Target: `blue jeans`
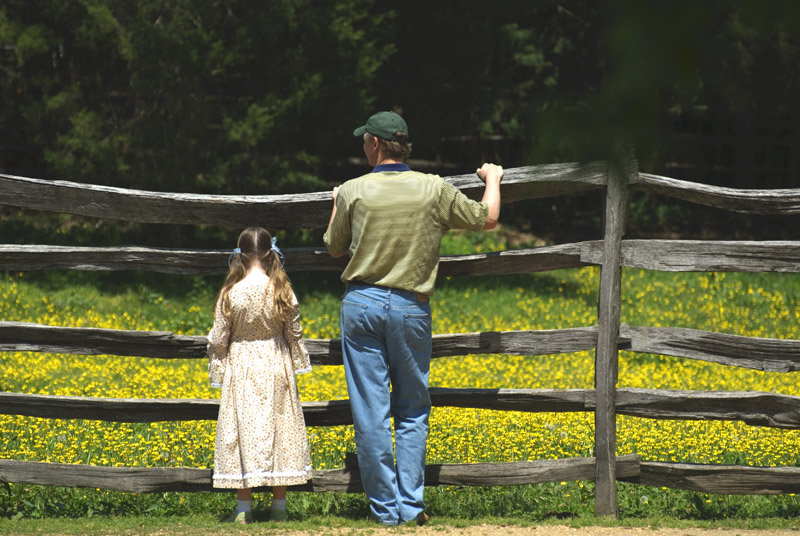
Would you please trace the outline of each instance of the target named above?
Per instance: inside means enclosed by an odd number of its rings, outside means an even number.
[[[370,503],[371,516],[380,523],[392,525],[413,520],[425,509],[423,500],[426,445],[431,404],[428,392],[428,381],[432,343],[430,305],[428,301],[419,301],[416,293],[384,287],[357,284],[348,286],[342,301],[341,318],[342,345],[346,378],[352,411],[358,460],[364,488]],[[391,420],[394,417],[395,448],[393,453]]]

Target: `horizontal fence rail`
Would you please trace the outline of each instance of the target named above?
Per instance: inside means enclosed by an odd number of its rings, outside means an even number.
[[[101,218],[150,223],[199,224],[239,227],[258,225],[282,229],[319,228],[327,225],[331,202],[331,192],[260,196],[217,195],[156,192],[86,184],[57,180],[46,180],[0,174],[0,200],[5,204],[36,210],[42,210]],[[631,190],[662,195],[722,209],[754,214],[800,214],[800,189],[743,190],[712,186],[669,178],[647,173],[639,173],[628,182]],[[577,193],[605,187],[608,165],[604,162],[552,164],[506,169],[501,187],[504,202]],[[444,177],[470,197],[481,197],[483,183],[472,174]]]
[[[206,338],[202,336],[177,335],[170,332],[164,332],[49,326],[31,323],[0,321],[0,351],[27,351],[93,355],[111,355],[140,357],[201,359],[206,357]],[[592,349],[596,343],[596,327],[580,327],[567,329],[445,334],[434,335],[432,357],[494,353],[520,355],[544,355],[580,351]],[[313,365],[342,365],[341,343],[339,339],[304,339]]]
[[[751,425],[790,429],[800,429],[800,397],[755,391],[687,391],[621,388],[616,391],[616,407],[619,414],[652,419],[741,421]],[[102,398],[12,393],[0,392],[0,414],[7,414],[43,418],[99,420],[117,422],[154,422],[186,420],[216,420],[219,403],[218,399],[182,399]],[[455,389],[433,387],[429,389],[432,406],[527,412],[593,412],[596,407],[594,390],[588,389]],[[353,424],[348,400],[301,402],[307,426],[336,426]]]
[[[125,330],[98,328],[50,326],[31,323],[0,321],[0,351],[27,351],[90,355],[110,355],[178,359],[202,359],[206,357],[206,337],[179,335],[168,332]],[[621,324],[618,345],[621,350],[687,358],[764,371],[791,372],[800,370],[800,340],[749,337],[684,328],[660,327],[638,327]],[[564,329],[442,334],[433,335],[432,358],[474,354],[546,355],[591,350],[596,346],[597,326]],[[313,365],[343,365],[339,339],[304,339]]]
[[[230,251],[212,250],[174,250],[161,248],[121,247],[106,248],[0,244],[0,270],[22,271],[66,269],[95,271],[142,270],[162,273],[211,275],[227,273],[227,261]],[[622,240],[621,263],[625,267],[664,271],[765,272],[800,273],[800,241],[700,241],[678,240]],[[455,276],[508,275],[601,265],[603,261],[602,241],[597,240],[533,248],[464,255],[441,256],[439,277]],[[347,258],[334,259],[322,248],[284,248],[286,268],[289,272],[325,271],[343,271]]]
[[[192,491],[225,492],[211,485],[212,469],[176,467],[116,467],[9,460],[0,460],[0,481],[41,485],[95,488],[136,493]],[[758,467],[727,465],[670,463],[639,460],[637,454],[616,457],[618,480],[649,486],[682,489],[706,493],[762,495],[800,493],[800,467]],[[595,463],[593,458],[570,458],[566,459],[520,462],[468,464],[431,464],[426,467],[426,486],[500,486],[594,479]],[[312,470],[312,480],[304,485],[291,487],[291,491],[317,491],[359,493],[363,491],[358,467],[348,463],[342,469]],[[260,492],[269,488],[255,488]]]
[[[622,240],[621,264],[626,267],[675,272],[800,272],[800,241],[702,241],[680,240],[637,240]],[[583,250],[581,260],[589,264],[602,264],[602,257],[596,248],[588,247]]]
[[[712,420],[741,421],[753,426],[765,426],[786,429],[800,429],[800,397],[767,392],[747,391],[696,391],[637,389],[623,388],[616,391],[616,407],[619,414],[653,419],[690,420]]]
[[[623,324],[621,328],[620,348],[634,352],[656,354],[680,357],[770,372],[793,372],[800,371],[800,340],[750,337],[705,331],[687,328],[627,326]]]
[[[148,223],[172,224],[215,225],[233,227],[261,226],[280,229],[323,228],[328,223],[332,202],[331,191],[297,194],[257,196],[166,193],[93,185],[57,180],[45,180],[0,174],[0,200],[5,204],[31,209],[73,214],[91,217]],[[505,203],[532,198],[553,196],[602,188],[605,184],[607,166],[605,162],[592,162],[587,164],[572,163],[543,165],[508,169],[504,171],[501,192]],[[444,177],[471,198],[480,198],[485,185],[474,174]]]
[[[647,173],[639,173],[638,179],[630,183],[631,190],[658,194],[720,209],[751,214],[774,214],[787,215],[800,214],[800,189],[737,189],[713,186],[670,178]]]
[[[620,477],[620,480],[651,486],[690,490],[704,493],[762,495],[800,493],[800,467],[759,467],[713,464],[693,464],[641,461],[639,477]]]
[[[0,270],[18,271],[64,269],[99,271],[126,270],[146,270],[160,273],[209,275],[228,273],[227,262],[230,251],[210,250],[173,250],[157,248],[129,247],[103,248],[1,244],[0,249]],[[592,242],[493,252],[479,254],[441,257],[438,276],[475,275],[500,275],[570,268],[588,265],[580,260],[584,249],[598,247]],[[283,248],[287,272],[322,271],[343,271],[347,261],[345,257],[334,260],[323,248]]]
[[[219,405],[219,399],[188,399],[166,398],[155,399],[137,398],[103,398],[79,396],[34,395],[0,392],[0,399],[2,406],[0,413],[41,418],[98,420],[113,422],[146,423],[170,421],[217,420]],[[307,426],[332,426],[352,424],[349,402],[344,400],[301,402]]]
[[[230,491],[211,487],[212,469],[159,467],[153,468],[115,467],[8,460],[0,460],[0,482],[16,482],[43,485],[96,488],[139,493],[149,492],[188,491],[223,492]],[[521,462],[466,464],[430,464],[426,466],[425,486],[502,486],[593,479],[595,472],[594,458],[569,458],[565,459]],[[352,455],[347,455],[343,469],[312,470],[312,480],[306,484],[288,487],[293,491],[318,491],[360,493],[363,489],[357,463]],[[637,478],[639,474],[639,461],[636,455],[617,456],[618,474],[627,478]],[[255,491],[269,490],[262,486]]]
[[[217,420],[219,399],[185,399],[99,398],[75,396],[42,395],[0,392],[0,414],[7,414],[43,418],[98,420],[116,422],[153,422],[195,420]],[[529,412],[569,412],[590,411],[594,408],[590,390],[465,389],[429,388],[432,405],[436,407],[454,407]],[[307,426],[336,426],[352,424],[349,401],[345,400],[301,402]]]

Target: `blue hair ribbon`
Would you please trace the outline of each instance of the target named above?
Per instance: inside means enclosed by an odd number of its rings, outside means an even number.
[[[232,253],[229,255],[228,260],[228,264],[229,268],[231,267],[231,263],[235,255],[238,255],[242,253],[241,249],[237,247],[233,249]]]
[[[271,240],[271,246],[270,250],[275,252],[279,257],[283,266],[284,263],[284,256],[280,249],[276,246],[277,241],[277,237],[272,237]]]

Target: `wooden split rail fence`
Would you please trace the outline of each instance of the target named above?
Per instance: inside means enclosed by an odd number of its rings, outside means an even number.
[[[503,203],[605,188],[604,239],[501,252],[443,257],[439,270],[442,276],[515,274],[599,265],[601,269],[597,326],[551,330],[447,334],[434,336],[433,357],[485,354],[543,355],[595,349],[595,389],[430,389],[433,405],[531,412],[593,412],[595,416],[595,457],[508,463],[428,465],[426,484],[490,486],[595,479],[595,514],[617,516],[616,481],[727,494],[800,493],[800,468],[666,463],[640,460],[636,454],[616,456],[616,414],[658,419],[738,420],[752,425],[800,429],[800,397],[764,392],[683,391],[616,388],[619,350],[667,355],[765,371],[788,372],[800,370],[800,340],[754,338],[682,328],[620,325],[622,266],[668,271],[800,272],[800,241],[765,241],[623,240],[629,196],[635,192],[657,194],[712,207],[750,214],[800,214],[800,189],[770,190],[739,190],[709,186],[639,172],[637,162],[631,157],[620,167],[603,162],[546,165],[507,169],[502,186]],[[154,192],[0,175],[0,202],[23,208],[145,223],[218,225],[240,228],[256,224],[274,229],[315,228],[326,226],[331,202],[330,192],[272,196],[220,196]],[[177,274],[223,274],[228,251],[167,249],[136,247],[66,247],[39,245],[0,245],[0,270],[23,271],[50,269],[101,270],[141,270]],[[0,352],[23,351],[181,359],[205,358],[205,338],[171,333],[59,327],[0,320]],[[109,399],[0,392],[0,413],[49,418],[141,422],[172,420],[216,419],[219,401],[206,399]],[[212,491],[210,469],[109,467],[47,463],[0,459],[0,482],[92,487],[134,492],[173,491]],[[346,459],[344,469],[314,470],[313,481],[294,490],[360,492],[361,488],[357,465]],[[352,423],[347,400],[302,403],[308,426],[332,426]],[[286,249],[287,266],[296,271],[341,270],[345,261],[330,258],[322,248]],[[307,340],[314,365],[342,365],[339,340]],[[446,177],[470,197],[480,197],[484,185],[472,175]]]

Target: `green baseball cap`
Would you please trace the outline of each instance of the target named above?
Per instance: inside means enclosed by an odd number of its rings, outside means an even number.
[[[408,128],[406,123],[402,117],[394,112],[386,111],[382,111],[371,116],[367,121],[365,125],[357,128],[353,132],[353,136],[358,137],[362,136],[367,132],[377,137],[392,141],[408,141]],[[406,134],[405,138],[397,138],[396,132],[402,132]]]

